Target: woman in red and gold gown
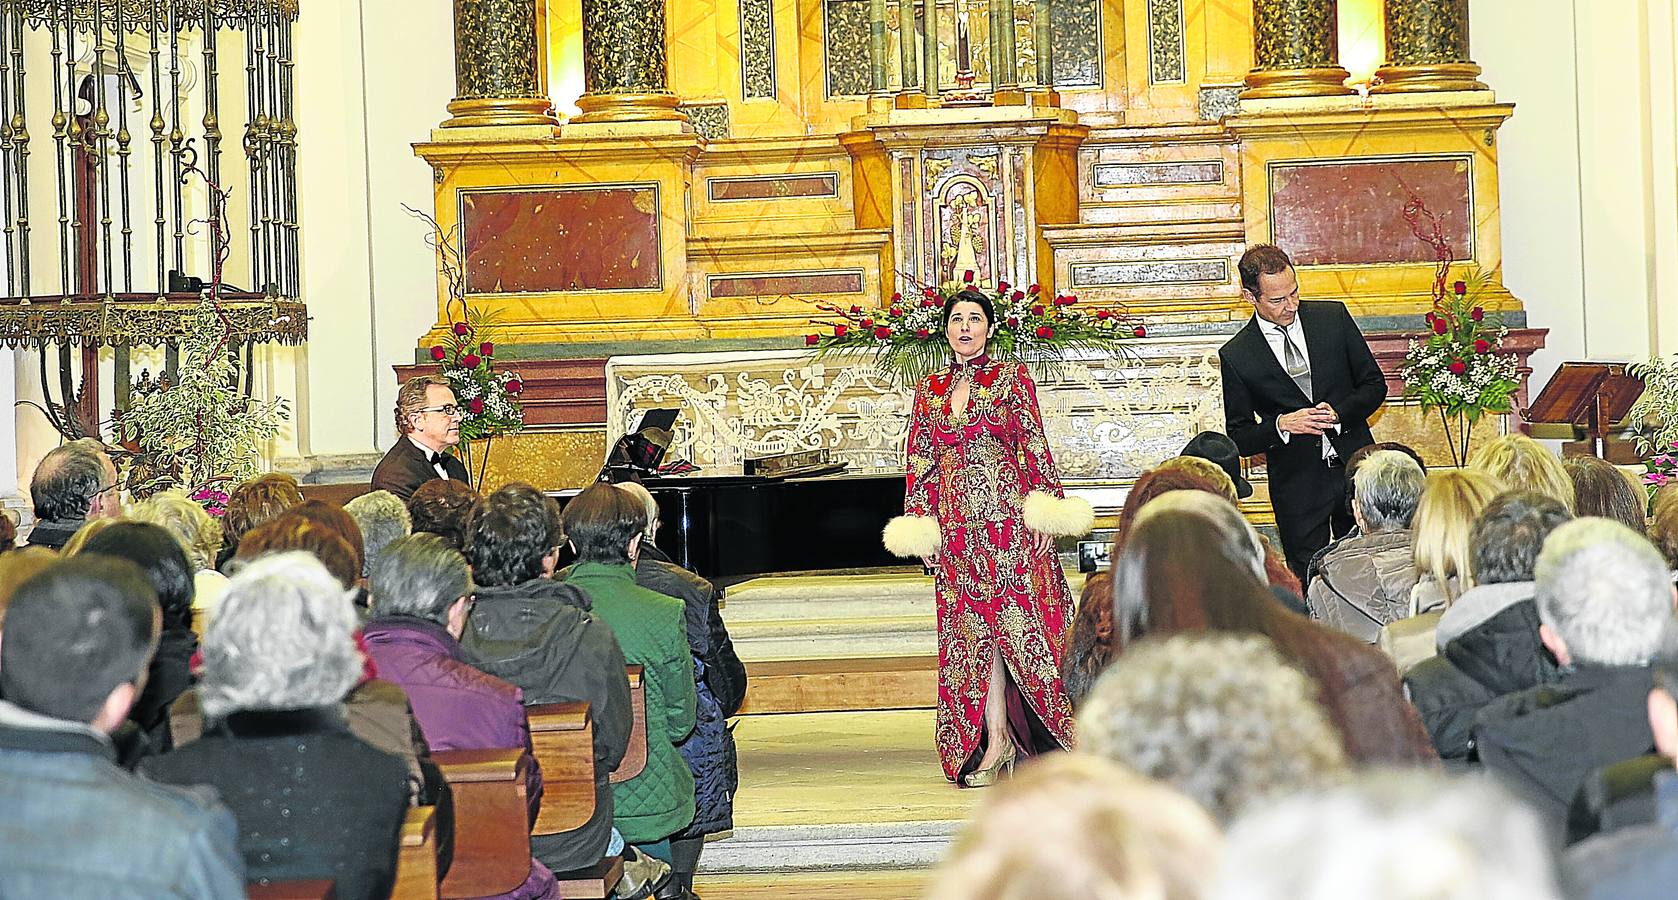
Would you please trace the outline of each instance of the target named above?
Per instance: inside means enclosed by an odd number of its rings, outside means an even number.
[[[1017,756],[1071,746],[1072,711],[1059,677],[1063,632],[1072,615],[1071,597],[1054,548],[1055,536],[1086,534],[1094,517],[1087,502],[1064,496],[1045,436],[1032,382],[1024,364],[993,361],[984,350],[996,327],[990,297],[965,290],[947,299],[944,308],[945,335],[955,356],[950,366],[925,377],[916,388],[908,440],[905,514],[886,525],[885,546],[899,556],[923,558],[935,573],[940,677],[935,739],[947,777],[969,787],[987,785]]]

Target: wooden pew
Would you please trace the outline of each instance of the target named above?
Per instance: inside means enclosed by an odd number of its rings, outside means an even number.
[[[247,885],[247,896],[253,900],[335,900],[334,882],[330,880],[297,880],[293,881],[273,881],[267,884],[251,883]]]
[[[444,898],[474,898],[506,893],[526,882],[531,867],[526,780],[532,760],[522,748],[434,752],[431,759],[439,766],[453,793],[455,822],[454,858],[440,886],[439,895]]]
[[[435,806],[421,806],[408,809],[402,829],[395,884],[390,900],[438,900],[437,851]]]
[[[587,823],[594,813],[595,803],[593,728],[589,705],[584,701],[527,706],[527,712],[535,755],[542,769],[544,791],[539,814],[531,833],[539,835],[557,834],[573,830]]]
[[[605,857],[594,866],[556,874],[560,896],[569,900],[602,900],[608,896],[623,875],[623,862],[620,856]]]
[[[615,784],[625,782],[639,775],[646,766],[648,752],[646,694],[642,665],[627,665],[626,670],[630,688],[633,714],[632,729],[625,755],[618,766],[609,776],[610,783]]]

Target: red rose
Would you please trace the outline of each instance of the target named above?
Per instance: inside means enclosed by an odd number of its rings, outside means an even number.
[[[889,338],[892,332],[891,328],[887,326],[882,325],[874,328],[874,334],[876,338],[881,339]]]
[[[453,329],[454,333],[459,336],[464,336],[468,334],[470,330],[469,326],[465,322],[454,323]]]
[[[848,331],[848,326],[844,324],[838,324],[832,327],[835,337],[842,337],[846,335]]]
[[[1430,311],[1424,317],[1425,323],[1431,328],[1435,322],[1436,314]]]
[[[1433,323],[1433,330],[1435,334],[1442,335],[1447,333],[1449,326],[1447,320],[1442,317],[1436,317]]]
[[[492,357],[494,352],[494,344],[491,342],[484,342],[480,344],[479,351],[482,356],[487,357]]]
[[[1073,294],[1074,295],[1068,295],[1068,305],[1074,305],[1080,301],[1077,295]]]
[[[861,313],[861,307],[857,305],[852,305],[850,308],[850,313],[855,314]]]
[[[1007,323],[1010,328],[1019,328],[1019,321],[1017,317],[1010,316],[1007,320]]]
[[[929,299],[936,299],[938,295],[937,291],[931,287],[926,287],[923,292],[924,296]]]
[[[472,398],[467,404],[469,412],[475,415],[483,413],[484,408],[484,402],[482,398]]]
[[[1475,353],[1482,354],[1489,352],[1491,348],[1489,341],[1482,339],[1477,339],[1473,345]]]
[[[431,349],[431,355],[434,360],[441,361],[446,357],[446,351],[444,347],[440,345],[434,345]]]
[[[1467,289],[1466,282],[1459,280],[1453,283],[1453,292],[1458,296],[1465,296]]]
[[[809,334],[805,336],[805,342],[806,346],[814,346],[818,344],[819,340],[819,335],[813,334]]]
[[[859,326],[865,329],[871,328],[874,324],[871,317],[864,317],[858,322]]]
[[[1033,315],[1041,317],[1045,314],[1045,310],[1044,305],[1038,304],[1031,307],[1031,311]]]
[[[1471,310],[1470,315],[1471,319],[1476,322],[1481,322],[1484,318],[1484,312],[1483,308],[1476,306]]]
[[[1033,283],[1027,288],[1027,293],[1033,295],[1039,294],[1041,292],[1041,288],[1039,284]]]
[[[894,292],[891,298],[892,304],[899,304],[902,300],[902,296],[901,292]]]
[[[930,333],[928,329],[924,328],[919,328],[916,333],[918,338],[925,339],[929,337]]]
[[[1455,359],[1447,366],[1450,372],[1457,375],[1461,375],[1465,372],[1467,367],[1465,362],[1460,359]]]
[[[894,317],[899,317],[903,316],[903,309],[898,306],[893,306],[890,310],[890,314]]]
[[[461,365],[469,369],[474,369],[478,367],[481,361],[477,355],[468,353],[461,360]]]
[[[1105,320],[1111,317],[1112,314],[1110,310],[1102,309],[1095,313],[1096,318],[1100,320]]]
[[[998,290],[999,294],[1007,292],[1010,286],[1006,281],[999,283],[997,290]]]
[[[522,381],[516,379],[506,382],[506,390],[512,394],[519,394],[522,390],[523,386]]]
[[[939,305],[939,301],[935,298],[929,296],[920,304],[924,307],[935,307]]]
[[[963,274],[963,283],[972,283],[975,278],[975,274],[973,270],[965,270]]]
[[[1053,336],[1053,330],[1049,325],[1038,326],[1036,333],[1039,338],[1049,338]]]
[[[1138,338],[1142,338],[1146,336],[1146,330],[1145,326],[1139,325],[1133,329],[1134,336]]]
[[[1015,290],[1011,296],[1012,301],[1017,302],[1024,299],[1025,295],[1023,291]]]

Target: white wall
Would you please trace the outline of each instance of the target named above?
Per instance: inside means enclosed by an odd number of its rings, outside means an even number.
[[[1534,357],[1535,385],[1543,385],[1560,361],[1585,358],[1628,360],[1678,351],[1678,218],[1673,185],[1678,173],[1678,107],[1675,103],[1674,0],[1471,0],[1472,53],[1499,99],[1516,103],[1515,116],[1501,129],[1499,151],[1505,284],[1525,302],[1530,324],[1550,329],[1546,350]]]

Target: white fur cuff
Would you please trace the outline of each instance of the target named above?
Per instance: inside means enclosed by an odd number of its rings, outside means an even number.
[[[1024,500],[1023,515],[1026,526],[1034,531],[1059,537],[1087,535],[1093,527],[1094,515],[1091,505],[1080,497],[1058,498],[1045,492],[1031,491]]]
[[[886,549],[896,556],[906,558],[923,557],[935,554],[939,550],[940,533],[937,521],[934,517],[903,515],[890,519],[883,531],[883,542]]]

